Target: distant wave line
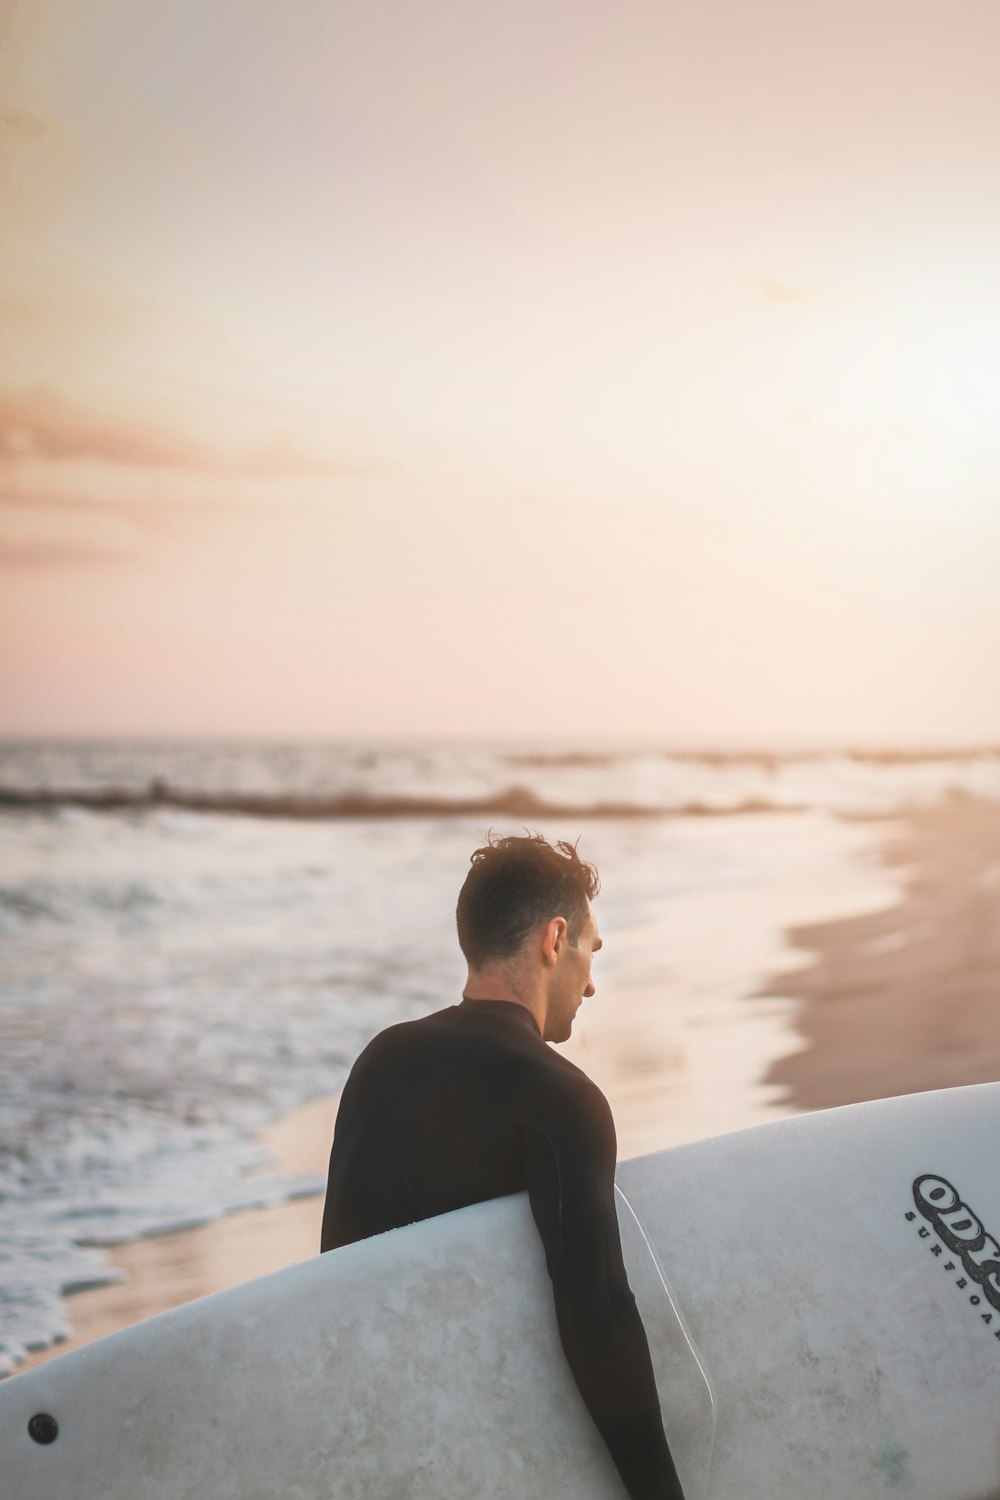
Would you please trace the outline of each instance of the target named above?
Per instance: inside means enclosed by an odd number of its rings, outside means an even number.
[[[669,817],[715,817],[757,813],[788,813],[805,811],[804,805],[780,804],[754,798],[718,805],[698,801],[662,806],[615,801],[568,804],[549,801],[517,785],[478,798],[372,795],[360,791],[325,797],[259,793],[203,793],[176,789],[158,778],[144,788],[56,789],[44,788],[26,789],[0,786],[0,809],[51,810],[70,808],[109,813],[165,809],[266,818],[325,820],[481,817],[635,819]]]
[[[503,757],[508,766],[535,769],[609,769],[625,761],[652,755],[679,764],[704,766],[714,769],[751,768],[774,774],[785,767],[834,760],[843,760],[860,765],[889,767],[949,763],[965,764],[981,760],[1000,758],[1000,746],[985,745],[980,747],[930,748],[836,748],[787,751],[709,749],[619,752],[569,751],[510,752]]]

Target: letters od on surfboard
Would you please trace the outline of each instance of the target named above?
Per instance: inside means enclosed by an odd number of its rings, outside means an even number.
[[[942,1244],[961,1260],[960,1268],[952,1258],[942,1262],[945,1271],[964,1270],[965,1274],[957,1277],[955,1283],[959,1290],[967,1291],[970,1281],[983,1293],[972,1290],[968,1300],[973,1307],[980,1307],[984,1299],[1000,1313],[1000,1242],[987,1231],[978,1217],[961,1198],[957,1189],[944,1177],[936,1174],[923,1174],[912,1185],[913,1199],[920,1213],[932,1226]],[[985,1310],[979,1314],[987,1328],[994,1324],[994,1312]],[[940,1259],[944,1252],[940,1242],[930,1245],[931,1254]],[[930,1238],[930,1230],[922,1225],[919,1230],[920,1238]],[[908,1221],[915,1222],[916,1214],[911,1210],[904,1215]],[[1000,1327],[993,1329],[994,1337],[1000,1340]]]

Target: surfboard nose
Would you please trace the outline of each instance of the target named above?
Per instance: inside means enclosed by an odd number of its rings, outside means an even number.
[[[42,1365],[29,1380],[28,1375],[15,1376],[4,1382],[3,1401],[0,1405],[0,1472],[3,1476],[2,1492],[13,1497],[30,1495],[38,1500],[54,1500],[67,1493],[65,1483],[67,1477],[60,1449],[60,1438],[62,1434],[60,1403],[54,1392],[49,1391],[43,1378],[46,1367]]]

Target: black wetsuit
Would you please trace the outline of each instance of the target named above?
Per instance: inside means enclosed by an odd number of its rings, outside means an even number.
[[[614,1199],[615,1129],[607,1100],[586,1075],[544,1043],[530,1011],[513,1002],[468,1000],[432,1015],[388,1028],[369,1044],[354,1066],[341,1098],[331,1156],[321,1247],[325,1251],[470,1204],[526,1190],[545,1251],[563,1349],[582,1396],[607,1445],[632,1500],[683,1500],[663,1430],[646,1336],[623,1266]]]

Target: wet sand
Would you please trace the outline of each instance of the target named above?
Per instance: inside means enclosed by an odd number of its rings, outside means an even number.
[[[970,801],[896,820],[883,856],[905,884],[903,901],[891,909],[791,930],[790,941],[814,957],[800,969],[786,970],[762,988],[752,1005],[780,1007],[782,1020],[801,1041],[800,1049],[770,1066],[761,1082],[778,1113],[1000,1078],[1000,805]],[[318,1252],[322,1198],[312,1198],[231,1216],[200,1228],[138,1241],[109,1251],[109,1262],[124,1273],[123,1283],[77,1294],[69,1301],[73,1338],[34,1357],[22,1369],[170,1307],[302,1260]],[[601,1073],[582,1055],[575,1057],[607,1091],[617,1119],[621,1156],[652,1147],[649,1099],[669,1086],[673,1066],[666,1056],[656,1068],[647,1048],[640,1087]],[[263,1133],[273,1155],[285,1171],[324,1173],[335,1119],[336,1098],[311,1102]]]
[[[811,964],[782,976],[771,991],[796,998],[793,1026],[803,1049],[772,1064],[764,1081],[780,1089],[779,1099],[797,1110],[822,1108],[907,1093],[1000,1079],[1000,805],[965,799],[899,820],[883,856],[903,879],[904,900],[892,910],[791,930],[790,941],[814,955]]]

